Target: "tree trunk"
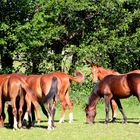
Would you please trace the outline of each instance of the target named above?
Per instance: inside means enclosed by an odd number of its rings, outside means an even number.
[[[69,71],[70,74],[74,73],[76,68],[76,63],[78,59],[77,54],[76,52],[73,54],[72,61]]]
[[[55,56],[54,61],[54,67],[56,71],[62,71],[62,64],[61,66],[63,58],[62,53],[64,45],[61,43],[59,42],[61,41],[57,41],[53,44],[52,48],[54,51]]]
[[[13,67],[13,60],[12,56],[10,52],[5,52],[1,51],[1,63],[2,71],[5,73],[12,73]]]

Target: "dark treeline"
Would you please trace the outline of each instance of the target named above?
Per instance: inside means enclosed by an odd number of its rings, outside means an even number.
[[[22,68],[25,68],[25,73],[46,73],[50,71],[55,71],[57,70],[72,73],[78,68],[82,68],[87,65],[86,62],[88,61],[100,64],[100,65],[114,69],[122,73],[136,69],[140,69],[140,1],[138,0],[97,0],[58,0],[1,0],[0,3],[0,62],[1,66],[0,73],[21,72]]]

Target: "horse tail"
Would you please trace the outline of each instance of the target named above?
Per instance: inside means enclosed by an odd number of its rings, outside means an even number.
[[[83,83],[85,78],[83,73],[80,71],[76,71],[76,76],[75,77],[70,75],[69,74],[69,78],[72,82],[73,81],[80,83]]]
[[[20,79],[20,83],[21,89],[22,89],[26,92],[23,93],[28,95],[29,98],[30,96],[31,101],[36,100],[37,100],[37,98],[35,94],[29,87],[25,80],[22,79],[22,78],[18,78]]]
[[[43,103],[47,103],[53,98],[54,98],[58,91],[57,85],[58,87],[58,81],[56,77],[53,77],[52,80],[52,82],[50,90],[47,95],[43,97]]]

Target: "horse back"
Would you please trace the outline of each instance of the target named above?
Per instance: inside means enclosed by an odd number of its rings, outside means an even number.
[[[40,80],[42,75],[29,75],[26,80],[27,83],[29,87],[34,93],[37,97],[38,99],[41,98],[42,98],[42,90],[40,84]]]
[[[127,76],[125,75],[109,75],[105,77],[99,84],[99,91],[102,95],[103,97],[106,94],[113,94],[111,95],[116,96],[120,98],[125,98],[129,96],[130,96],[130,91],[127,81]]]

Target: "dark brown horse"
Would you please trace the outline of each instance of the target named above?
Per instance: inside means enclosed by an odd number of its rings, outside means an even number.
[[[92,92],[89,98],[88,104],[87,105],[85,109],[86,113],[86,121],[87,123],[91,123],[94,121],[96,114],[96,106],[100,98],[103,97],[105,101],[106,118],[105,121],[107,124],[109,120],[109,108],[111,99],[113,99],[115,100],[117,104],[119,109],[123,116],[124,122],[125,124],[127,119],[125,115],[121,104],[120,99],[124,99],[129,97],[132,95],[136,96],[139,102],[140,100],[140,74],[134,73],[130,73],[132,74],[116,75],[109,75],[104,78],[103,79],[102,81],[97,84],[95,89]]]
[[[92,66],[91,70],[92,72],[92,79],[94,83],[98,83],[98,81],[100,81],[106,76],[111,74],[114,75],[122,75],[120,73],[114,70],[107,68],[105,68],[97,64],[93,64],[90,66]],[[117,105],[115,101],[115,100],[112,99],[111,101],[112,115],[112,122],[115,122],[116,120],[116,115]],[[140,70],[135,70],[130,72],[129,72],[126,74],[133,73],[139,73],[140,75]]]
[[[36,94],[37,100],[41,106],[45,103],[47,104],[49,115],[48,124],[48,128],[49,130],[54,129],[54,117],[57,103],[58,99],[58,94],[60,89],[59,88],[61,87],[59,80],[59,79],[54,76],[50,74],[45,74],[47,75],[31,75],[27,77],[26,81],[28,85],[34,92]],[[50,103],[53,98],[53,103],[51,107]]]
[[[21,118],[23,112],[22,110],[24,103],[24,99],[26,100],[27,106],[27,110],[28,114],[30,113],[31,103],[31,101],[34,105],[37,115],[38,121],[40,121],[40,115],[37,105],[38,107],[38,104],[34,95],[26,83],[23,79],[21,75],[17,74],[10,74],[8,75],[1,75],[0,78],[0,110],[0,114],[1,122],[3,122],[4,107],[5,101],[10,101],[12,108],[13,115],[14,117],[14,121],[13,128],[16,129],[17,129],[17,113],[16,102],[17,98],[20,98],[19,104],[19,112],[18,110],[19,116],[19,121],[18,125],[20,129],[21,125],[22,127]]]

